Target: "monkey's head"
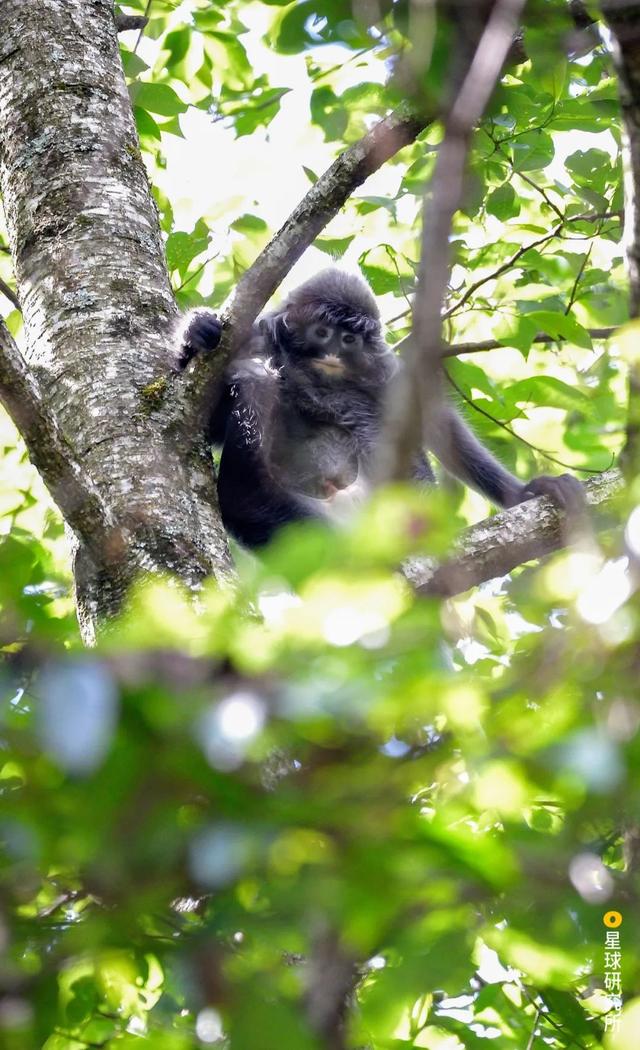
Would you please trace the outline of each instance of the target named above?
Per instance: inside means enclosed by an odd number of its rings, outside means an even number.
[[[346,380],[385,382],[395,369],[395,357],[389,350],[382,335],[379,311],[371,289],[361,277],[335,269],[328,269],[319,273],[292,292],[278,310],[264,318],[261,323],[270,340],[278,365],[304,369],[329,383]]]

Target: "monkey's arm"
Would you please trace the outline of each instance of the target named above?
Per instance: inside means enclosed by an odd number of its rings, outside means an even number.
[[[281,526],[298,521],[308,520],[318,517],[303,500],[274,481],[258,448],[247,447],[238,419],[232,414],[221,458],[218,481],[218,497],[225,527],[243,544],[250,548],[259,547],[269,542]]]
[[[206,308],[198,308],[185,315],[178,333],[176,366],[180,372],[185,369],[194,357],[200,354],[213,352],[218,347],[222,332],[222,323],[214,312]],[[232,405],[231,388],[226,374],[218,384],[211,404],[208,431],[209,440],[214,445],[221,445],[224,441]]]
[[[285,524],[319,517],[309,500],[286,488],[273,472],[271,450],[278,419],[282,415],[281,392],[278,372],[262,359],[254,357],[235,361],[230,389],[232,406],[220,462],[218,481],[218,495],[224,524],[240,542],[253,549],[270,541],[276,531]]]
[[[585,503],[581,483],[569,474],[558,476],[541,475],[523,484],[499,463],[480,442],[451,405],[441,409],[441,416],[429,437],[430,448],[448,471],[470,486],[480,491],[500,507],[508,508],[540,495],[548,495],[563,509],[581,509]]]

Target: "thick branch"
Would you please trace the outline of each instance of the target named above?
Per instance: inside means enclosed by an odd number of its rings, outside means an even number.
[[[117,14],[115,18],[116,28],[118,33],[134,30],[142,30],[148,23],[149,19],[143,15],[135,15]]]
[[[232,350],[247,332],[258,315],[289,271],[324,228],[337,214],[357,187],[401,149],[412,142],[435,118],[435,114],[419,116],[408,107],[401,107],[378,123],[369,133],[339,156],[311,188],[240,280],[231,299],[222,310],[225,327],[223,340],[214,358],[201,357],[183,379],[181,401],[194,417],[195,428],[201,428],[204,415],[211,400],[211,390]]]
[[[496,577],[504,576],[520,565],[529,561],[542,558],[567,545],[562,516],[547,497],[534,499],[487,519],[468,529],[459,537],[453,559],[441,565],[421,559],[405,563],[404,570],[406,577],[419,593],[447,597],[458,594]],[[584,486],[588,503],[594,507],[604,504],[621,489],[622,483],[620,472],[612,469],[587,481]]]
[[[5,324],[0,320],[0,400],[23,437],[31,459],[69,524],[87,542],[98,561],[107,558],[116,534],[114,521],[99,492],[76,461],[74,454],[42,399],[33,377]]]
[[[408,107],[401,107],[376,125],[370,132],[340,155],[311,188],[269,243],[239,281],[230,310],[230,316],[235,324],[250,325],[295,263],[340,210],[356,188],[400,150],[412,142],[435,118],[435,114],[418,115]]]

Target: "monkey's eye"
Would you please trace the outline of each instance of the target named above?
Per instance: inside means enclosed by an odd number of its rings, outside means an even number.
[[[342,338],[342,342],[346,345],[350,345],[356,343],[356,336],[351,333],[344,333]]]
[[[318,338],[323,339],[327,337],[330,333],[328,328],[322,325],[317,325],[314,330],[314,333]]]

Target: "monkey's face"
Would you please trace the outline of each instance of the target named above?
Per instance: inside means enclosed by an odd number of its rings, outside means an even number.
[[[362,335],[354,332],[343,326],[320,322],[314,322],[303,326],[299,331],[295,340],[295,349],[302,362],[316,373],[330,379],[338,379],[351,375],[362,373],[368,362],[367,347]]]

